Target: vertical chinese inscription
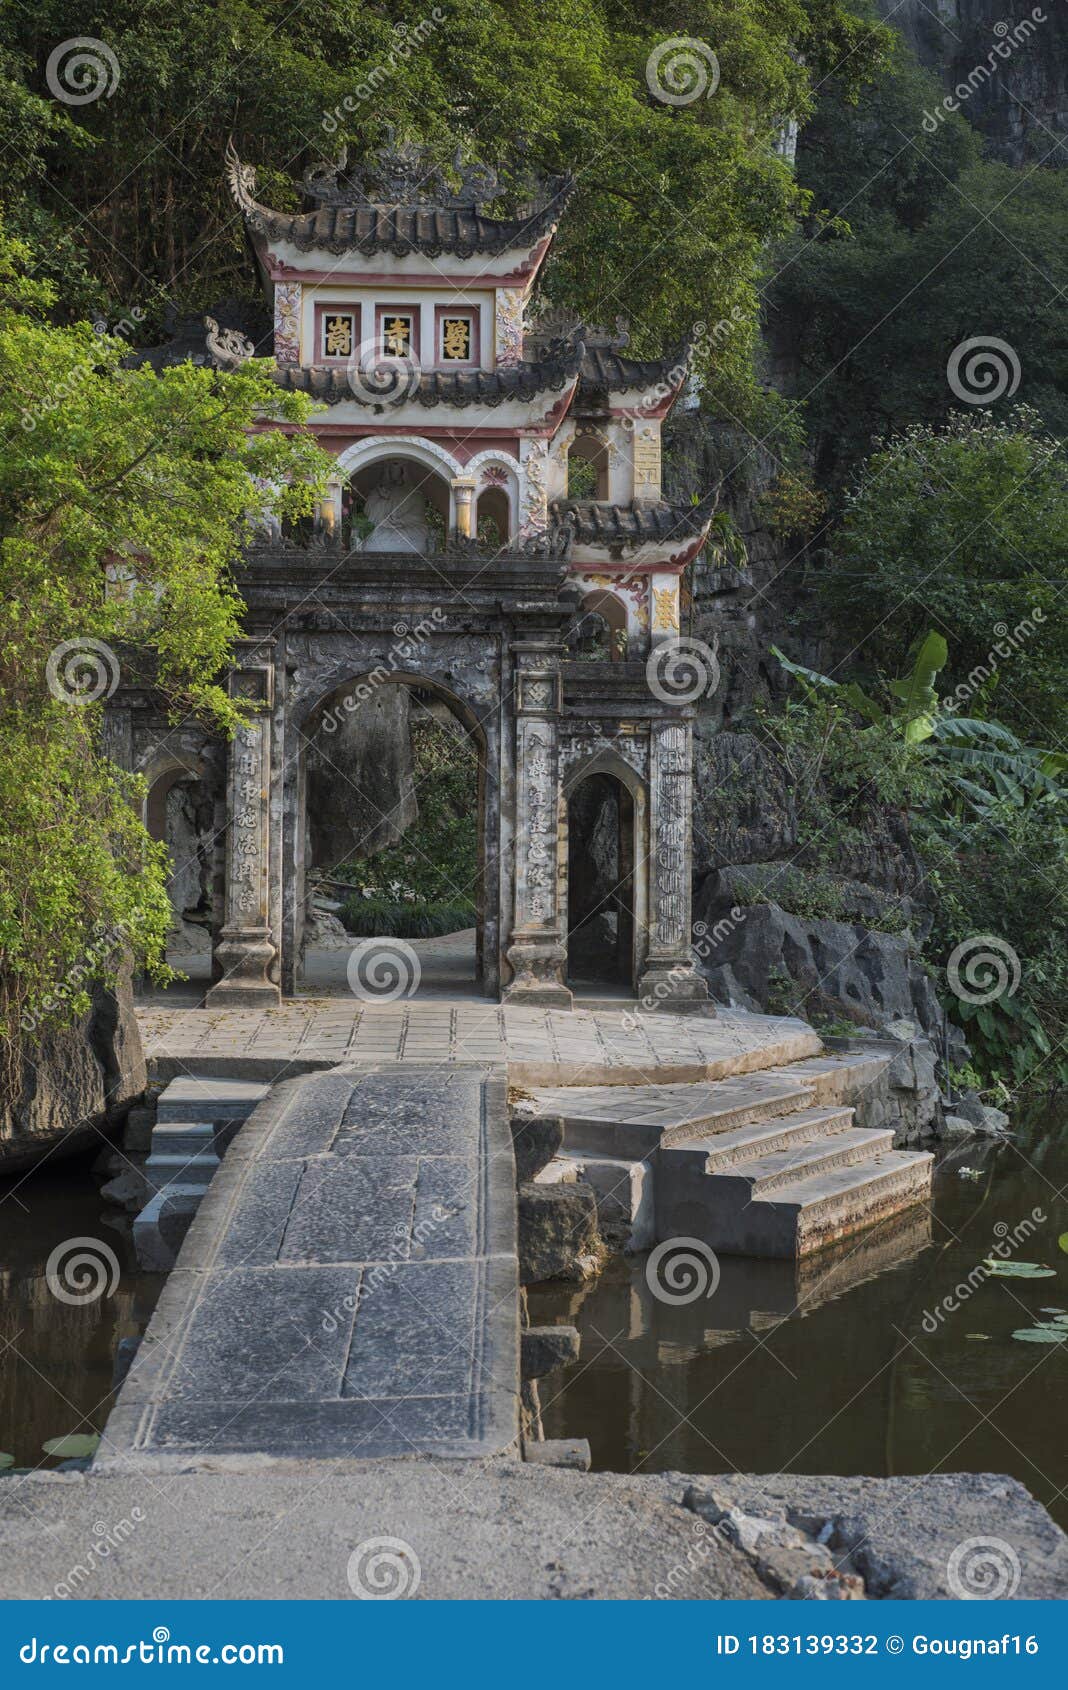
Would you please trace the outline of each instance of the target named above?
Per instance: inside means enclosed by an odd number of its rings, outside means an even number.
[[[265,924],[267,919],[266,902],[267,866],[264,834],[265,804],[264,731],[258,720],[244,724],[238,731],[233,748],[232,802],[233,830],[231,846],[230,897],[230,923],[237,926]]]
[[[521,816],[517,870],[518,915],[520,924],[555,927],[556,911],[556,839],[557,835],[555,745],[546,724],[534,720],[520,723],[520,748]]]
[[[689,867],[687,855],[687,839],[690,803],[689,733],[682,724],[665,724],[658,727],[655,738],[655,792],[654,805],[655,849],[655,905],[653,927],[656,948],[662,952],[675,952],[688,946],[689,904]]]

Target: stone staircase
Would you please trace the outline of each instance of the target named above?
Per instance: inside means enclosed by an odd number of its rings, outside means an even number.
[[[562,1149],[539,1177],[546,1183],[586,1182],[595,1189],[602,1218],[636,1250],[673,1238],[697,1238],[719,1253],[797,1259],[929,1199],[933,1157],[925,1152],[895,1150],[892,1130],[857,1125],[856,1111],[890,1064],[887,1054],[859,1051],[805,1057],[791,1063],[708,1081],[680,1084],[542,1088],[517,1101],[518,1113],[562,1123]]]
[[[133,1238],[139,1265],[151,1271],[168,1271],[174,1264],[179,1248],[233,1134],[270,1090],[268,1084],[237,1079],[190,1075],[171,1081],[159,1095],[144,1176],[152,1196],[133,1222]]]

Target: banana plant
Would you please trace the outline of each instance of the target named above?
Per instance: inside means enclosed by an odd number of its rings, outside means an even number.
[[[935,680],[949,658],[944,637],[930,630],[920,645],[910,674],[888,682],[889,709],[865,692],[856,682],[842,683],[790,660],[773,645],[772,651],[786,671],[795,677],[810,700],[831,693],[871,724],[896,727],[908,745],[929,744],[929,752],[943,765],[951,785],[970,808],[983,815],[1004,801],[1020,808],[1035,801],[1059,802],[1068,795],[1062,778],[1068,768],[1068,756],[1054,751],[1025,745],[1010,729],[995,721],[960,717],[941,710]]]

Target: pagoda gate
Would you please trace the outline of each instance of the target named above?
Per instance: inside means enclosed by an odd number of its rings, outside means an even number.
[[[149,778],[149,820],[173,781],[191,773],[214,784],[220,822],[210,1005],[267,1004],[297,990],[308,906],[306,748],[324,722],[389,682],[412,685],[445,701],[474,741],[479,758],[478,973],[487,995],[530,1004],[569,1005],[569,812],[582,784],[597,776],[618,792],[625,908],[617,926],[625,994],[650,1006],[695,1007],[707,999],[690,951],[692,702],[678,702],[668,685],[680,628],[680,578],[707,538],[710,510],[669,505],[661,496],[661,424],[689,377],[690,348],[651,362],[626,356],[626,339],[552,315],[531,321],[531,300],[571,189],[564,180],[515,218],[486,216],[497,189],[486,171],[458,169],[450,183],[413,149],[387,150],[350,173],[341,166],[305,174],[305,211],[275,212],[257,201],[254,170],[230,151],[227,174],[271,305],[276,380],[321,402],[310,426],[335,463],[333,476],[310,533],[265,533],[247,551],[238,582],[248,613],[229,688],[252,708],[229,746],[193,723],[174,733],[150,694],[119,690],[109,708],[114,755]],[[242,343],[207,318],[208,328],[156,361],[191,355],[225,365]]]

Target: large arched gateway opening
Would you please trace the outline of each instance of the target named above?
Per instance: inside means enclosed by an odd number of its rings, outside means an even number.
[[[488,944],[486,742],[480,726],[456,696],[438,682],[418,675],[368,675],[343,684],[319,701],[302,726],[301,787],[303,826],[298,851],[295,990],[313,995],[355,992],[370,997],[391,993],[395,955],[401,955],[402,996],[496,992],[497,980]]]
[[[644,806],[634,786],[609,769],[592,767],[567,786],[568,879],[567,884],[568,984],[577,992],[609,989],[633,991],[640,962],[641,936],[644,924]]]

